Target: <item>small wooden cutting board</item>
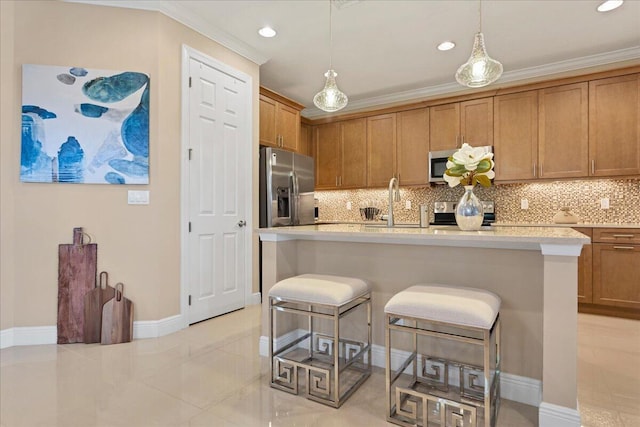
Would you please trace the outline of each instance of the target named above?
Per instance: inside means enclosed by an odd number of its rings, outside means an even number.
[[[91,290],[85,295],[84,302],[84,343],[97,343],[101,342],[102,323],[103,307],[106,302],[115,296],[115,288],[108,285],[108,273],[104,271],[99,274],[99,283],[97,287]]]
[[[105,303],[102,310],[102,323],[101,344],[113,344],[129,342],[133,339],[133,303],[123,295],[123,283],[118,283],[115,287],[115,293],[114,297]]]

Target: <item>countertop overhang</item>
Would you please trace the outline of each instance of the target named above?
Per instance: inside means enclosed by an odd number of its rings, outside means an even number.
[[[391,228],[356,224],[323,224],[298,226],[265,228],[255,230],[263,241],[307,240],[370,243],[439,246],[526,250],[538,250],[547,255],[579,256],[582,246],[591,242],[588,237],[570,228],[558,227],[496,227],[488,230],[470,231],[462,231],[455,228],[447,229],[436,228],[400,227]]]

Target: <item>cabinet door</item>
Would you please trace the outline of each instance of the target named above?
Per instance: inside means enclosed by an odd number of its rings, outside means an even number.
[[[341,161],[339,158],[340,153],[339,149],[340,145],[340,123],[331,123],[317,126],[316,125],[314,138],[315,152],[316,178],[315,189],[333,189],[338,187],[339,166]]]
[[[460,143],[465,142],[473,146],[492,146],[494,138],[493,133],[494,114],[493,105],[493,98],[484,98],[460,103]]]
[[[341,123],[341,172],[339,182],[341,188],[362,188],[367,186],[367,126],[365,117],[360,119],[348,120]]]
[[[259,115],[260,119],[259,130],[259,143],[266,146],[277,147],[278,143],[276,136],[276,128],[275,124],[276,120],[276,116],[277,102],[260,94],[259,101]]]
[[[382,187],[388,185],[389,181],[396,173],[396,114],[387,114],[367,118],[367,179],[368,187]]]
[[[430,107],[429,142],[430,146],[429,151],[453,150],[460,146],[460,103],[449,104]]]
[[[424,108],[397,113],[397,173],[401,185],[415,185],[428,184],[428,162],[429,140],[429,112],[428,108]]]
[[[581,253],[578,259],[578,303],[592,303],[592,244],[588,244],[583,246]],[[591,238],[592,236],[592,228],[573,228],[577,231],[586,235]]]
[[[640,74],[597,80],[589,82],[589,138],[590,174],[596,176],[634,175],[640,174]]]
[[[537,91],[524,92],[494,97],[495,118],[494,125],[494,144],[496,180],[520,180],[537,178],[538,127],[538,96]]]
[[[429,140],[429,112],[428,108],[424,108],[397,113],[397,174],[401,185],[415,185],[428,184],[428,162]]]
[[[539,91],[539,131],[538,174],[540,178],[588,177],[588,84],[585,82],[576,84],[568,85],[545,89]]]
[[[611,306],[635,308],[640,309],[640,263],[640,245],[593,243],[593,303]]]
[[[300,124],[300,132],[298,148],[298,152],[305,155],[312,156],[313,155],[312,146],[312,126],[305,124]]]
[[[299,111],[286,105],[278,103],[276,111],[276,133],[280,138],[280,147],[292,151],[297,151],[298,149],[299,132],[300,120]]]

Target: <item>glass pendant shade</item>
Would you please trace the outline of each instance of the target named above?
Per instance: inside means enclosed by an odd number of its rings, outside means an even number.
[[[347,95],[340,91],[337,86],[335,79],[337,75],[334,70],[330,69],[324,74],[326,78],[326,82],[323,90],[316,94],[313,99],[314,104],[320,109],[327,112],[334,112],[343,108],[347,105],[348,99]]]
[[[490,84],[497,80],[502,75],[503,67],[501,63],[489,57],[486,51],[483,34],[479,31],[475,36],[474,43],[471,56],[467,62],[460,66],[455,75],[457,81],[462,85],[474,88],[482,87]]]

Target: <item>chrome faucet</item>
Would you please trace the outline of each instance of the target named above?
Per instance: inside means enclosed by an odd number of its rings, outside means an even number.
[[[399,184],[399,180],[395,177],[391,177],[389,184],[389,200],[387,220],[387,227],[394,227],[393,204],[394,201],[400,201]]]

